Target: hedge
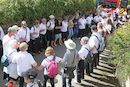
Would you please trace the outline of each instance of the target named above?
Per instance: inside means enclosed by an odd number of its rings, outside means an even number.
[[[109,44],[108,46],[109,48],[112,52],[114,56],[113,55],[113,60],[110,61],[118,66],[118,70],[120,71],[117,71],[121,74],[117,75],[127,79],[128,76],[130,76],[130,24],[128,23],[126,23],[123,27],[115,31],[115,33],[108,38]]]

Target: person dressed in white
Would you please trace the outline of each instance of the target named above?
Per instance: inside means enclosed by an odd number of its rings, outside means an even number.
[[[48,79],[50,79],[51,86],[54,87],[55,87],[54,84],[54,78],[50,78],[48,75],[47,68],[46,68],[48,65],[48,61],[54,60],[54,57],[57,64],[58,63],[62,60],[60,57],[55,56],[55,52],[53,48],[52,47],[48,47],[45,52],[45,56],[48,58],[45,58],[42,62],[40,67],[39,68],[40,70],[44,69],[44,78],[43,87],[47,87],[46,84]]]
[[[41,50],[40,43],[40,38],[39,34],[40,30],[39,26],[39,22],[40,21],[36,20],[30,31],[31,35],[31,51],[35,53],[40,53],[41,52],[40,48]]]
[[[3,50],[3,56],[8,54],[8,48],[10,47],[9,42],[15,39],[15,35],[17,31],[18,27],[19,26],[14,25],[13,27],[9,27],[8,29],[8,33],[4,36],[2,40]],[[8,76],[8,72],[7,67],[4,67],[3,69],[4,75],[3,79],[7,79],[9,75]],[[14,26],[15,26],[15,27],[14,28]],[[2,62],[2,59],[1,60]]]
[[[103,18],[99,15],[98,15],[94,17],[94,22],[97,23],[101,21],[102,19]]]
[[[12,62],[13,58],[17,55],[17,50],[19,45],[17,41],[18,40],[12,40],[9,42],[10,46],[8,49],[8,54],[7,54],[9,62],[10,62],[9,66],[7,68],[9,75],[9,82],[12,82],[14,86],[15,87],[16,87],[16,82],[18,78],[17,69],[17,65],[16,64]]]
[[[24,79],[22,75],[22,73],[26,72],[28,70],[33,68],[31,67],[36,67],[37,69],[37,64],[34,59],[32,55],[31,54],[27,52],[28,48],[28,46],[26,42],[22,42],[19,46],[20,52],[18,52],[18,53],[14,59],[13,58],[13,63],[16,63],[17,65],[17,72],[19,76],[19,87],[23,87],[24,85]]]
[[[87,56],[90,50],[90,48],[88,44],[87,45],[89,38],[87,37],[82,37],[80,41],[80,43],[82,46],[78,53],[80,58],[81,58],[81,59],[78,64],[76,69],[78,69],[76,71],[77,73],[75,77],[78,77],[76,79],[77,81],[75,82],[81,83],[81,79],[84,79],[84,70],[86,67],[87,74],[90,75],[89,69],[90,71],[89,67],[88,67],[84,65],[88,65],[84,63],[88,62],[87,63],[91,62],[87,60]],[[87,62],[84,62],[85,61]],[[91,63],[91,65],[92,65],[92,64]]]
[[[54,46],[55,34],[54,33],[55,23],[55,19],[54,15],[50,15],[49,17],[50,19],[47,23],[47,45],[48,47],[51,43],[52,48]]]
[[[27,42],[27,44],[30,40],[30,30],[27,26],[27,25],[26,21],[22,21],[21,23],[21,27],[17,33],[17,37],[19,38],[17,38],[19,42]]]
[[[46,19],[44,18],[42,18],[41,21],[39,28],[40,26],[40,44],[41,50],[44,49],[48,48],[47,47],[47,34],[46,36],[47,28]]]
[[[94,66],[96,69],[96,67],[99,63],[99,53],[98,52],[99,46],[101,39],[99,35],[99,33],[97,33],[97,26],[95,25],[94,24],[91,28],[92,34],[88,42],[89,45],[92,53],[93,53],[94,60],[93,61]]]
[[[78,20],[79,24],[79,36],[80,38],[86,35],[86,24],[87,22],[84,15],[81,15],[80,19]]]
[[[86,20],[88,25],[91,26],[92,22],[93,18],[94,19],[92,14],[90,15],[86,18]]]
[[[62,39],[63,41],[67,40],[68,34],[68,21],[67,17],[64,17],[62,22],[62,26],[61,30],[62,34]]]

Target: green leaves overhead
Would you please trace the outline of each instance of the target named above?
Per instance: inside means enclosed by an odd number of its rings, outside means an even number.
[[[95,7],[95,1],[93,0],[1,0],[0,3],[0,23],[7,23],[21,21],[19,20],[25,19],[29,20],[29,21],[37,19],[44,16],[44,17],[48,17],[50,14],[54,14],[56,16],[61,16],[73,14],[77,11],[80,11],[86,13],[93,10]]]

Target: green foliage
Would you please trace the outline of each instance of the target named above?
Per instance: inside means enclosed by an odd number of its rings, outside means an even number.
[[[127,76],[130,76],[130,25],[129,23],[124,26],[128,26],[123,28],[122,28],[115,31],[115,33],[108,38],[109,44],[109,48],[112,52],[114,56],[114,59],[110,62],[117,64],[119,67],[119,72],[122,73],[123,73],[124,77],[127,78]]]
[[[95,7],[95,1],[93,0],[1,0],[0,3],[0,23],[6,23],[15,22],[19,21],[23,19],[28,19],[26,20],[31,21],[38,18],[43,17],[41,16],[47,17],[51,14],[54,14],[56,16],[62,16],[66,15],[73,14],[77,11],[80,11],[86,13],[92,11]]]

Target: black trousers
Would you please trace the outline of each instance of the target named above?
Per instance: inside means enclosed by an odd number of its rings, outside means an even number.
[[[80,38],[86,36],[87,34],[86,35],[86,30],[84,29],[79,29],[79,35],[78,35]]]
[[[44,35],[40,34],[40,45],[41,49],[46,49],[47,47],[47,38],[46,34]]]
[[[66,32],[62,32],[62,40],[67,40],[68,36],[68,31]]]
[[[31,40],[31,51],[35,53],[39,51],[41,51],[40,42],[40,38],[36,38],[35,40]]]
[[[93,62],[93,66],[96,67],[97,67],[98,63],[99,65],[98,59],[99,61],[99,53],[94,53],[96,54],[93,54],[94,59]]]
[[[87,76],[88,74],[89,76],[91,72],[92,74],[93,70],[93,62],[91,61],[86,61],[85,64],[86,62],[85,67]]]
[[[24,87],[24,78],[23,77],[19,77],[18,79],[19,83],[19,87]]]
[[[84,79],[84,68],[85,70],[84,64],[84,60],[80,60],[77,67],[77,82],[81,83],[81,79]]]
[[[0,39],[0,60],[1,62],[1,58],[3,54],[3,52],[2,41]]]
[[[54,82],[54,78],[50,78],[48,75],[44,75],[44,78],[43,87],[46,87],[46,82],[47,84],[48,79],[50,79],[51,87],[55,87]]]

